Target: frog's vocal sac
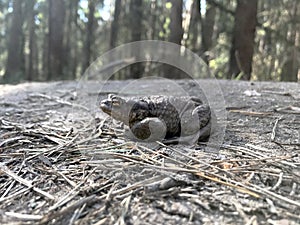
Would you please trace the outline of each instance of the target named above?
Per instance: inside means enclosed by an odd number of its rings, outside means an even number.
[[[211,130],[211,111],[208,105],[206,105],[197,97],[154,96],[136,97],[127,98],[111,94],[109,94],[107,99],[100,102],[100,106],[101,110],[115,119],[122,122],[130,128],[130,130],[136,138],[142,141],[157,141],[180,138],[181,142],[185,140],[194,142],[199,141],[205,141],[209,138]]]

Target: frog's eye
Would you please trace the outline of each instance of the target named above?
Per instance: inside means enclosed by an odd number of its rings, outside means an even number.
[[[113,106],[120,106],[125,100],[122,98],[118,96],[114,95],[110,95],[109,98]]]
[[[117,95],[112,94],[108,94],[108,99],[111,100],[117,97],[115,96]]]
[[[120,103],[119,99],[115,98],[114,98],[112,99],[111,99],[113,107],[114,106],[119,106],[120,104]]]

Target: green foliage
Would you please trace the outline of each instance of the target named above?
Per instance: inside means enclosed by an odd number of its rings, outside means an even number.
[[[171,2],[167,2],[165,5],[166,9],[171,9],[172,7],[172,3]]]

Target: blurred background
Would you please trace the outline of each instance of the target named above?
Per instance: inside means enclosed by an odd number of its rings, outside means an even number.
[[[224,79],[289,81],[298,81],[299,77],[300,61],[300,1],[290,0],[167,0],[67,0],[0,0],[0,83],[16,83],[30,81],[73,80],[79,78],[93,61],[99,56],[109,50],[124,43],[140,40],[160,40],[173,42],[187,47],[202,58],[217,78]],[[132,65],[120,72],[114,79],[122,79],[139,78],[145,76],[146,72],[164,76],[164,70],[159,66],[148,68],[141,62],[139,65]],[[167,74],[167,78],[185,78],[179,73]]]

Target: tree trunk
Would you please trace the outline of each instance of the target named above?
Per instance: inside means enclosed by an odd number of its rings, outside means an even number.
[[[110,46],[110,49],[114,48],[116,45],[119,29],[119,18],[121,10],[121,0],[115,0],[114,18],[111,25],[110,43],[109,48]]]
[[[170,23],[169,27],[170,31],[170,35],[168,39],[169,42],[172,42],[181,45],[181,43],[183,35],[182,18],[183,0],[171,0],[172,5],[170,17]],[[179,70],[179,69],[169,65],[165,65],[164,68],[164,77],[172,79],[179,79],[184,77],[181,70]],[[181,55],[180,51],[178,52],[174,52],[174,57],[179,56]]]
[[[141,40],[142,32],[142,23],[143,17],[142,0],[131,0],[130,3],[130,24],[131,40],[132,42]],[[130,65],[130,77],[136,79],[142,77],[144,67],[143,67],[142,63],[138,63]],[[134,54],[138,59],[140,50],[138,49],[134,49]]]
[[[74,12],[74,26],[73,33],[74,31],[73,40],[72,51],[71,51],[73,54],[72,60],[70,63],[70,69],[72,74],[75,79],[79,70],[78,67],[79,67],[78,58],[79,58],[78,55],[79,48],[78,43],[79,38],[78,23],[78,9],[79,5],[78,1],[76,5],[75,3],[75,8],[73,14]]]
[[[208,6],[206,11],[205,18],[201,21],[202,33],[201,38],[202,36],[201,54],[202,54],[210,50],[212,46],[213,40],[214,26],[215,24],[216,10],[215,6]],[[207,63],[209,62],[207,61],[206,61]]]
[[[152,0],[151,3],[151,24],[150,22],[151,26],[151,34],[150,36],[152,40],[157,39],[156,35],[157,31],[156,28],[157,30],[156,22],[157,24],[157,18],[158,20],[157,16],[158,10],[157,4],[157,0]]]
[[[233,34],[232,44],[230,52],[230,56],[229,69],[228,73],[227,78],[235,78],[240,76],[238,75],[242,72],[240,79],[251,80],[252,64],[252,60],[254,48],[254,44],[255,32],[257,22],[256,18],[257,10],[257,0],[238,0],[235,15],[235,22]]]
[[[65,40],[64,65],[65,63],[64,69],[65,69],[64,73],[67,77],[68,79],[72,80],[76,78],[76,72],[73,72],[74,63],[75,64],[77,64],[76,59],[78,40],[76,27],[77,19],[77,15],[79,0],[71,0],[73,1],[68,1],[68,4],[66,8],[66,23]]]
[[[94,42],[94,31],[95,15],[94,17],[95,11],[95,2],[94,0],[90,0],[88,4],[89,13],[88,14],[88,20],[86,30],[86,37],[84,51],[84,57],[83,62],[82,73],[86,72],[85,71],[89,66],[91,62],[92,54],[92,46]]]
[[[299,4],[296,0],[294,4],[292,16],[291,21],[290,38],[289,36],[290,42],[294,44],[291,48],[290,53],[287,60],[285,62],[283,66],[282,71],[280,75],[280,80],[282,81],[286,81],[297,82],[298,80],[298,74],[300,67],[299,51],[296,49],[299,49],[300,34],[299,30],[300,26],[298,25],[297,20],[299,18],[298,14],[300,9]]]
[[[22,12],[22,0],[14,0],[13,3],[12,22],[10,28],[9,38],[8,43],[8,53],[6,65],[6,70],[4,76],[4,80],[7,82],[16,82],[22,79],[24,75],[22,70],[23,68],[22,63],[23,59],[22,52],[23,54],[22,47],[22,35],[23,37],[22,28],[23,23]]]
[[[199,51],[198,40],[198,38],[200,35],[199,27],[201,22],[200,5],[200,0],[193,0],[193,2],[191,6],[191,14],[189,27],[188,34],[188,43],[187,47],[189,47],[192,51],[197,52]]]
[[[49,42],[49,36],[47,32],[47,28],[45,25],[42,30],[43,34],[42,49],[42,72],[40,76],[40,78],[43,82],[44,81],[48,79],[49,72],[48,74],[49,68],[48,70],[49,62],[49,46],[48,48]]]
[[[298,80],[298,71],[300,67],[300,64],[297,55],[298,55],[296,50],[293,50],[291,54],[284,64],[283,63],[282,71],[280,75],[280,79],[281,81],[292,82],[297,82]]]
[[[29,50],[28,63],[26,76],[26,80],[30,81],[37,80],[38,76],[38,67],[37,69],[38,63],[37,43],[37,40],[35,30],[36,26],[35,25],[35,17],[36,13],[34,9],[34,6],[36,2],[35,0],[27,0],[26,2],[27,6],[26,8],[28,13],[29,43]]]
[[[65,9],[65,5],[64,0],[49,0],[49,33],[48,38],[49,36],[48,51],[48,80],[57,80],[63,78],[63,62],[64,62],[63,58],[64,54],[63,55],[64,50],[63,41],[64,31]]]
[[[169,29],[170,27],[170,32],[169,41],[177,44],[180,45],[182,40],[183,35],[182,18],[183,0],[171,0],[172,5],[170,19],[170,24]]]

